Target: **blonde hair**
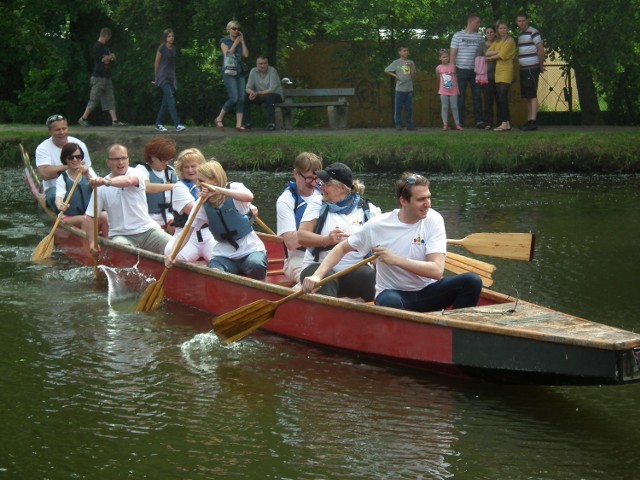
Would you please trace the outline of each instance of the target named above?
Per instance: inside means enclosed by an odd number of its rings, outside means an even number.
[[[238,29],[240,28],[240,24],[238,21],[234,20],[230,21],[229,21],[226,27],[227,34],[233,27],[239,28]]]
[[[199,177],[204,177],[208,179],[213,179],[218,186],[225,188],[228,182],[226,172],[220,163],[214,159],[206,162],[198,166],[197,173]],[[218,207],[223,203],[225,196],[219,192],[215,192],[208,200],[214,207]]]
[[[354,180],[353,183],[351,190],[352,193],[357,194],[361,196],[363,195],[365,190],[365,184],[358,180]]]
[[[205,160],[204,156],[200,150],[196,148],[189,148],[181,151],[178,155],[174,163],[174,167],[176,171],[177,175],[179,179],[183,179],[182,171],[182,167],[185,162],[192,161],[196,161],[199,165],[203,164]]]

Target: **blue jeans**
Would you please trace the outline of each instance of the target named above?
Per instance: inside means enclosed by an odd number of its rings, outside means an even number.
[[[444,278],[433,283],[418,291],[384,290],[376,297],[375,304],[404,310],[419,312],[439,311],[451,306],[455,309],[476,306],[482,289],[482,283],[480,277],[472,272]]]
[[[165,82],[161,87],[163,95],[162,100],[161,106],[156,119],[156,124],[162,124],[165,116],[168,110],[171,119],[175,126],[180,125],[180,120],[177,114],[174,95],[175,90],[174,86],[167,82]]]
[[[395,98],[394,121],[396,129],[402,128],[401,113],[404,107],[406,128],[414,128],[412,106],[412,98],[413,92],[401,92],[395,91]]]
[[[239,259],[231,259],[227,257],[219,256],[214,256],[208,263],[208,268],[218,269],[230,273],[237,274],[241,274],[253,279],[262,280],[266,278],[267,270],[267,256],[265,251],[257,251]]]
[[[466,111],[465,108],[465,101],[467,85],[470,85],[472,93],[473,111],[474,120],[476,124],[483,121],[481,91],[481,86],[475,82],[476,75],[473,69],[464,69],[456,68],[459,88],[458,107],[461,125],[464,125]]]
[[[228,112],[235,107],[236,113],[243,113],[245,93],[245,79],[243,75],[239,73],[237,76],[231,76],[223,73],[224,84],[228,95],[228,98],[223,105],[222,109],[224,112]]]

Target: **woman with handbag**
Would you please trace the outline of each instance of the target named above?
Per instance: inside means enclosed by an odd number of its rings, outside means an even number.
[[[241,132],[246,130],[242,125],[245,90],[245,82],[242,58],[246,58],[250,55],[241,31],[239,22],[232,20],[227,25],[227,30],[228,36],[220,39],[220,46],[223,56],[223,64],[222,69],[224,83],[228,97],[215,121],[216,126],[220,131],[224,130],[223,120],[226,113],[235,107],[236,113],[236,130]]]

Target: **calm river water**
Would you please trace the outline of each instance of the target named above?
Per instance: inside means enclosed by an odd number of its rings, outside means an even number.
[[[94,282],[91,269],[79,268],[55,252],[49,267],[30,263],[30,254],[50,229],[39,222],[18,170],[7,170],[0,181],[0,387],[1,413],[0,478],[333,479],[629,479],[637,477],[640,385],[617,387],[513,387],[420,374],[318,349],[259,332],[231,347],[222,347],[210,331],[208,315],[172,303],[151,314],[122,313],[108,307],[105,284]],[[536,259],[531,263],[488,259],[497,265],[495,289],[592,320],[632,330],[640,329],[638,278],[640,271],[640,177],[510,176],[432,176],[433,207],[446,217],[449,238],[461,238],[472,232],[532,231],[537,234]],[[264,221],[275,228],[272,205],[287,177],[281,174],[230,174],[253,189]],[[364,177],[369,198],[384,209],[392,209],[390,178]]]

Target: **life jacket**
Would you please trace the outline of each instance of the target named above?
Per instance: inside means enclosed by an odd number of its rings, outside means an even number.
[[[209,228],[216,240],[220,242],[224,241],[230,244],[237,250],[239,246],[236,240],[244,237],[253,231],[249,215],[241,214],[234,206],[233,199],[226,197],[223,203],[218,207],[214,207],[208,202],[203,205],[208,219]]]
[[[87,208],[92,192],[92,190],[86,177],[84,175],[80,180],[69,202],[69,208],[65,211],[65,216],[83,215]],[[71,191],[74,183],[70,178],[67,172],[63,170],[62,175],[66,185],[67,193]]]
[[[189,215],[190,214],[184,213],[179,213],[173,210],[174,215],[174,219],[173,223],[174,227],[178,228],[182,228],[186,225]],[[193,182],[189,182],[184,180],[179,180],[185,185],[186,185],[194,199],[197,200],[198,196],[199,189]]]
[[[148,210],[150,214],[161,214],[165,223],[167,223],[167,212],[173,212],[171,208],[171,201],[167,202],[165,198],[165,192],[162,192],[153,194],[146,193],[147,198]],[[157,184],[177,183],[177,178],[174,167],[167,166],[164,171],[165,180],[152,173],[152,169],[147,163],[137,163],[145,166],[149,173],[149,182]],[[172,198],[172,191],[171,193],[171,200]]]
[[[323,202],[314,232],[315,233],[320,235],[326,221],[329,212],[328,203]],[[364,221],[365,223],[371,218],[370,205],[369,200],[361,198],[356,208],[358,209],[362,209],[364,213]],[[330,246],[326,247],[315,247],[311,249],[315,262],[319,262],[319,256],[322,251],[327,251],[333,249],[334,246]]]
[[[299,229],[300,224],[307,206],[307,202],[301,197],[298,191],[295,181],[290,181],[285,189],[285,190],[289,190],[292,195],[294,199],[294,205],[293,209],[295,217],[296,229]],[[283,244],[286,259],[288,257],[288,251],[287,246]],[[306,248],[301,246],[296,249],[304,252]]]

